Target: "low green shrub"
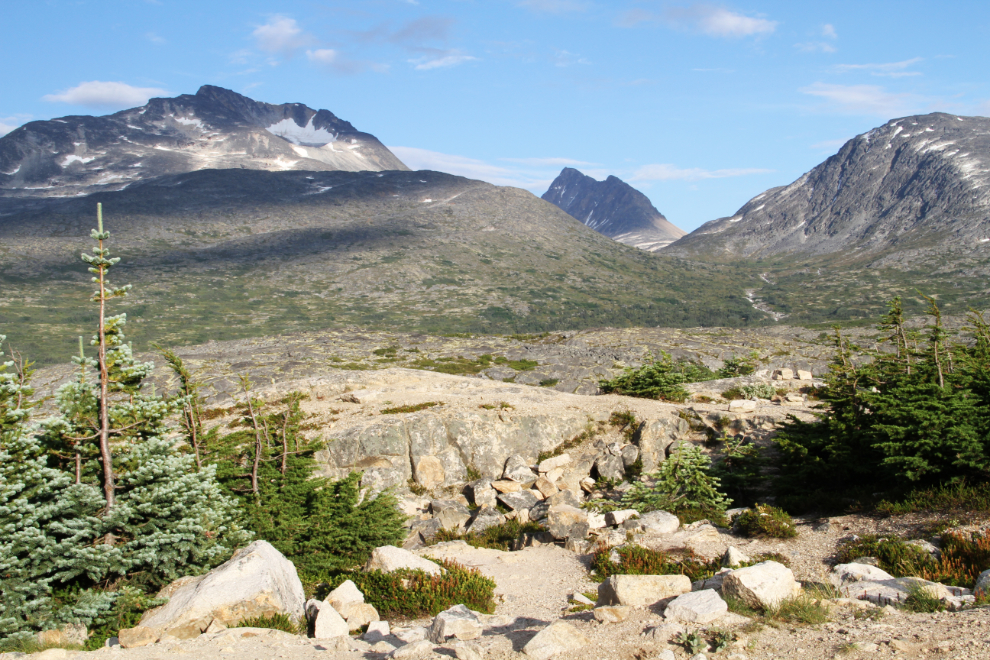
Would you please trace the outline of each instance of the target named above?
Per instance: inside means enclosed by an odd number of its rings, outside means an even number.
[[[721,568],[719,559],[706,560],[691,553],[676,558],[668,553],[638,546],[626,546],[614,549],[619,558],[618,563],[611,560],[613,548],[602,545],[596,548],[592,558],[591,569],[595,571],[595,579],[604,580],[613,575],[686,575],[693,581],[711,577]]]
[[[328,592],[348,579],[352,580],[368,602],[376,608],[383,619],[389,619],[396,616],[413,617],[433,616],[457,604],[463,604],[473,610],[485,613],[492,613],[495,607],[494,598],[495,582],[481,574],[477,569],[464,567],[452,561],[439,560],[445,571],[440,575],[430,575],[420,570],[404,569],[386,573],[381,571],[341,573],[334,578],[327,587]]]
[[[898,500],[893,501],[885,500],[876,505],[878,511],[887,515],[901,515],[922,512],[943,512],[964,511],[968,513],[976,512],[983,513],[990,512],[990,482],[972,484],[962,480],[957,483],[931,488],[914,490]]]
[[[789,514],[781,509],[766,504],[755,506],[753,510],[745,511],[734,519],[740,533],[747,537],[772,538],[793,538],[797,536],[797,531]]]
[[[738,385],[734,387],[724,390],[721,394],[722,398],[729,401],[733,400],[746,399],[747,397],[746,395]]]
[[[613,379],[600,381],[599,385],[604,393],[614,393],[643,398],[656,399],[682,403],[690,394],[681,386],[685,383],[712,380],[715,376],[714,372],[702,365],[681,361],[675,362],[667,352],[662,351],[659,360],[649,355],[643,365],[637,368],[626,368],[623,374]]]
[[[238,623],[236,627],[240,627],[261,628],[279,630],[296,635],[302,635],[306,633],[306,624],[292,619],[288,614],[282,613],[275,613],[271,615],[264,615],[252,618],[245,619]]]
[[[716,372],[716,376],[720,379],[752,375],[760,364],[759,354],[754,350],[744,357],[737,357],[733,355],[723,361],[723,367]]]
[[[946,606],[941,600],[922,585],[916,583],[908,587],[908,595],[901,606],[901,608],[907,611],[917,613],[932,613],[946,610]]]
[[[745,398],[771,399],[777,392],[773,386],[767,383],[754,383],[756,384],[744,385],[739,388]]]
[[[431,401],[418,404],[394,407],[385,408],[381,410],[381,414],[393,414],[418,412],[433,407],[443,405],[442,402]]]
[[[934,563],[927,551],[896,538],[879,537],[875,535],[864,535],[864,536],[843,542],[838,549],[836,556],[837,563],[851,563],[854,559],[866,556],[876,558],[881,569],[896,577],[921,576],[925,570],[933,568]]]
[[[941,536],[941,555],[934,569],[922,571],[921,576],[929,580],[960,587],[972,588],[981,572],[990,568],[990,537],[979,533],[966,534],[949,532]]]
[[[542,533],[545,529],[535,522],[520,523],[516,520],[508,520],[503,524],[490,527],[480,532],[463,534],[454,530],[440,530],[432,540],[431,544],[450,541],[463,541],[472,547],[496,549],[506,551],[511,550],[515,540],[524,534]]]

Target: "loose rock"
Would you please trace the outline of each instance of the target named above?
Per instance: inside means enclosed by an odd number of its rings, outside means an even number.
[[[401,569],[418,569],[432,575],[438,575],[442,573],[442,569],[438,564],[418,556],[406,550],[392,546],[383,546],[373,550],[371,557],[364,568],[365,573],[376,570],[384,572],[390,572]]]
[[[535,660],[546,660],[558,654],[579,649],[589,644],[590,640],[572,625],[563,621],[556,621],[542,630],[525,645],[523,652]]]

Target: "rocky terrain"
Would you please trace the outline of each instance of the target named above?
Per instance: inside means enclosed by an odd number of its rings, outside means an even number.
[[[495,614],[477,614],[460,606],[432,618],[382,622],[358,590],[346,583],[322,600],[307,600],[292,565],[264,542],[255,542],[203,578],[183,579],[166,588],[170,603],[151,612],[107,648],[88,653],[51,649],[36,657],[40,660],[97,657],[149,660],[178,654],[193,658],[412,658],[629,660],[878,657],[944,657],[976,660],[990,654],[990,609],[966,609],[974,598],[967,591],[926,585],[954,611],[914,615],[895,606],[906,597],[911,581],[895,580],[869,564],[834,565],[838,543],[853,534],[894,534],[927,540],[933,517],[916,515],[880,519],[857,515],[796,519],[796,539],[750,539],[701,521],[686,526],[662,511],[637,518],[622,510],[601,516],[579,505],[603,496],[592,477],[621,476],[631,460],[640,459],[648,472],[684,443],[702,447],[711,427],[764,443],[789,413],[808,419],[814,404],[798,393],[810,381],[770,380],[793,395],[744,407],[724,402],[692,401],[682,405],[624,397],[574,394],[487,378],[406,369],[305,371],[296,364],[276,373],[262,356],[259,368],[231,362],[245,346],[213,344],[186,355],[198,370],[243,371],[257,376],[256,395],[274,398],[294,389],[310,395],[303,405],[311,431],[329,441],[319,458],[326,474],[337,477],[354,468],[365,472],[361,484],[374,490],[394,486],[410,519],[405,548],[377,549],[367,568],[389,571],[406,565],[439,571],[429,560],[451,559],[482,572],[497,582]],[[692,583],[684,576],[614,577],[597,584],[589,570],[590,552],[598,543],[616,547],[633,543],[654,549],[688,549],[706,558],[724,556],[725,570],[711,579]],[[723,597],[767,605],[803,591],[808,599],[821,599],[821,584],[831,585],[827,620],[821,623],[779,623],[727,611]],[[424,546],[439,529],[475,531],[510,517],[542,521],[547,531],[519,538],[515,552],[472,548],[459,541]],[[231,627],[240,619],[275,610],[310,619],[312,638],[264,629]],[[723,630],[731,640],[724,650],[689,653],[676,636],[695,630],[708,640]],[[637,427],[631,435],[610,421],[614,413],[632,413]],[[294,354],[303,347],[271,344],[257,356]],[[240,396],[214,386],[213,405],[228,405]],[[768,553],[777,557],[747,568],[734,564]],[[585,345],[606,344],[609,335],[584,334]],[[972,518],[964,529],[984,529],[990,521]],[[42,374],[51,387],[59,375],[51,368]],[[352,336],[349,351],[371,344]],[[562,345],[531,343],[534,352]],[[231,414],[212,417],[211,424],[225,424]],[[262,382],[262,369],[273,375],[270,383]]]
[[[0,138],[0,190],[5,196],[70,197],[123,188],[158,176],[208,169],[228,169],[332,171],[407,170],[406,166],[372,135],[359,131],[327,110],[314,110],[300,103],[270,104],[256,101],[221,87],[205,85],[194,95],[151,99],[146,105],[105,116],[72,116],[28,123]]]
[[[541,198],[552,203],[594,230],[619,242],[649,251],[657,251],[687,234],[671,223],[656,209],[645,195],[613,175],[600,182],[573,168],[566,167],[562,171]]]
[[[990,119],[937,113],[899,118],[848,141],[839,152],[786,187],[775,188],[756,196],[730,217],[710,221],[664,250],[672,254],[703,255],[718,258],[763,258],[784,255],[799,255],[803,258],[828,255],[835,261],[891,265],[906,268],[923,261],[941,269],[958,270],[966,258],[982,262],[990,256],[990,204],[986,192],[990,179]]]

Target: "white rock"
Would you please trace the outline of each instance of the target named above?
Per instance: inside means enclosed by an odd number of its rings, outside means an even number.
[[[452,647],[458,660],[483,660],[483,654],[475,643],[456,642]]]
[[[712,588],[680,595],[671,601],[667,606],[664,612],[665,618],[684,622],[704,625],[718,619],[728,611],[727,604]]]
[[[588,512],[587,517],[587,521],[590,529],[601,529],[606,527],[605,515],[596,513]]]
[[[317,639],[330,639],[338,637],[347,637],[349,632],[348,624],[332,605],[324,601],[310,600],[307,604],[307,616],[313,623],[313,636]]]
[[[676,660],[675,654],[669,649],[664,649],[655,656],[655,660]]]
[[[593,615],[596,620],[602,623],[618,623],[626,620],[631,610],[630,606],[600,606],[593,609]]]
[[[572,459],[567,453],[565,453],[558,456],[546,459],[539,464],[538,469],[539,473],[544,474],[552,472],[553,470],[562,468],[570,464]]]
[[[598,587],[598,600],[597,605],[625,605],[635,607],[646,607],[666,598],[690,592],[691,588],[691,581],[686,575],[612,575]]]
[[[543,629],[526,644],[522,651],[533,660],[546,660],[559,654],[574,651],[589,644],[590,640],[572,625],[566,622],[558,620]]]
[[[632,517],[640,515],[638,511],[634,509],[627,509],[624,510],[609,512],[605,514],[605,520],[607,525],[616,526],[621,524]]]
[[[640,529],[649,534],[660,535],[671,534],[677,531],[680,526],[680,522],[676,515],[665,511],[653,511],[641,515],[637,521]]]
[[[730,546],[723,555],[721,563],[723,567],[735,568],[750,561],[749,557],[733,546]]]
[[[379,621],[369,622],[367,630],[362,636],[362,639],[373,644],[383,640],[390,635],[390,627],[388,622],[379,620]]]
[[[160,597],[169,597],[168,603],[144,613],[139,625],[162,630],[181,638],[195,637],[216,619],[228,626],[235,625],[244,619],[279,613],[298,619],[304,615],[305,595],[294,565],[266,541],[255,541],[239,551],[228,561],[204,575],[193,578],[182,578],[178,587],[170,585],[160,592]]]
[[[772,380],[791,380],[794,378],[794,374],[793,370],[786,368],[781,368],[773,371]]]
[[[365,603],[364,594],[357,588],[354,582],[350,580],[347,580],[328,594],[324,601],[330,603],[338,612],[342,612],[345,606],[358,603]]]
[[[442,569],[440,565],[418,556],[411,552],[394,546],[383,546],[373,550],[371,558],[363,569],[367,572],[378,570],[384,572],[390,572],[401,569],[418,569],[432,575],[438,575],[442,573]]]
[[[755,565],[735,570],[725,576],[723,582],[722,591],[723,595],[736,597],[755,608],[771,608],[800,592],[800,585],[796,582],[790,569],[780,563],[772,561],[766,561]]]
[[[380,619],[377,609],[367,603],[351,603],[340,613],[345,619],[347,623],[349,631],[359,630],[373,622],[381,620]]]
[[[427,630],[425,627],[415,626],[408,628],[400,628],[392,631],[392,635],[406,644],[410,644],[414,642],[425,640],[427,635]]]
[[[839,589],[856,582],[866,581],[875,582],[894,579],[893,576],[877,567],[866,564],[851,563],[837,565],[832,569],[829,579],[832,585]]]
[[[427,656],[432,655],[434,646],[432,643],[426,640],[419,640],[400,647],[391,652],[388,657],[397,660],[416,660]]]
[[[414,474],[416,483],[429,490],[431,490],[443,484],[446,477],[444,468],[442,463],[436,456],[423,456],[416,462]]]
[[[811,371],[801,370],[797,370],[797,378],[800,380],[813,380],[813,375]]]
[[[757,405],[756,401],[746,400],[739,399],[730,401],[728,408],[729,412],[755,412]]]
[[[571,595],[571,600],[579,604],[584,605],[594,605],[595,603],[590,599],[579,592],[576,592]]]
[[[462,603],[440,613],[435,617],[427,635],[430,640],[437,644],[443,644],[448,637],[455,637],[461,641],[475,639],[481,636],[483,629],[480,621],[477,615]]]

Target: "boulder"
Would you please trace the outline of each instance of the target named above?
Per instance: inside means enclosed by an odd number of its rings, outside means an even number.
[[[794,378],[794,374],[793,370],[787,368],[783,368],[774,370],[772,376],[772,380],[791,380]]]
[[[539,463],[538,468],[538,473],[545,474],[569,465],[572,461],[571,457],[566,453],[546,459]]]
[[[851,582],[842,587],[839,592],[848,597],[871,602],[882,607],[889,605],[895,606],[905,601],[914,589],[920,588],[933,597],[942,601],[954,610],[960,608],[963,603],[973,598],[968,589],[952,587],[918,578],[912,577],[870,581],[861,581]]]
[[[380,617],[376,608],[370,604],[361,602],[363,603],[353,603],[347,606],[344,611],[339,611],[346,621],[347,625],[349,631],[355,631],[363,628],[373,622],[379,621]]]
[[[602,623],[618,623],[626,620],[631,610],[630,606],[602,606],[596,607],[593,611],[593,615],[596,620]]]
[[[231,627],[245,619],[284,613],[297,620],[304,616],[305,595],[294,565],[266,541],[256,541],[235,553],[230,560],[202,576],[183,578],[162,590],[158,596],[170,598],[166,604],[148,611],[141,617],[140,626],[155,628],[181,638],[197,637],[215,619]]]
[[[494,508],[485,506],[475,512],[474,516],[471,520],[466,529],[467,533],[477,533],[494,526],[500,525],[506,523],[506,517]]]
[[[728,607],[724,600],[712,589],[699,590],[677,596],[667,606],[664,612],[665,618],[673,620],[704,625],[713,622],[728,611]]]
[[[597,605],[622,605],[634,607],[644,607],[652,605],[664,599],[680,595],[691,591],[691,581],[686,575],[612,575],[598,587],[598,598]]]
[[[645,421],[640,428],[638,445],[644,473],[655,472],[667,456],[667,450],[671,443],[680,438],[687,436],[690,432],[690,427],[687,420],[672,415],[664,418]]]
[[[431,503],[431,510],[435,519],[439,520],[442,528],[446,530],[456,530],[463,529],[465,525],[471,518],[471,513],[465,505],[455,500],[433,500]]]
[[[520,492],[523,488],[519,482],[507,479],[492,482],[492,486],[497,493],[511,493]]]
[[[612,526],[620,525],[627,520],[634,517],[638,517],[640,515],[638,511],[634,509],[627,509],[625,510],[613,511],[605,514],[605,521],[607,525]]]
[[[556,539],[566,539],[570,537],[585,537],[589,529],[586,512],[573,506],[563,504],[550,507],[547,517],[547,525],[549,533]]]
[[[813,375],[811,371],[803,370],[798,369],[797,372],[797,378],[800,380],[813,380]]]
[[[447,638],[456,637],[459,641],[475,639],[481,636],[483,630],[481,622],[476,614],[464,605],[460,604],[439,613],[434,619],[427,633],[428,639],[437,644],[443,644]]]
[[[680,521],[675,514],[664,511],[652,511],[641,515],[636,521],[638,528],[647,534],[660,535],[670,534],[676,532],[680,526]]]
[[[159,640],[159,633],[156,629],[138,625],[135,627],[127,629],[121,629],[117,635],[120,646],[124,648],[137,648],[153,644]]]
[[[428,490],[432,490],[437,487],[442,485],[446,477],[445,471],[442,462],[435,456],[428,455],[420,457],[415,466],[414,474],[414,478],[417,483]]]
[[[587,512],[587,521],[590,529],[601,529],[606,527],[605,515],[591,512]]]
[[[498,500],[512,511],[529,510],[541,500],[529,490],[522,490],[514,493],[503,493],[498,496]]]
[[[526,460],[520,455],[516,454],[510,456],[506,461],[502,475],[503,479],[510,479],[519,483],[526,487],[531,486],[536,479],[536,476]]]
[[[390,627],[387,621],[378,620],[369,623],[366,632],[362,635],[362,639],[372,644],[385,640],[390,634]]]
[[[526,655],[535,660],[547,660],[559,654],[575,651],[589,644],[590,640],[572,625],[566,622],[558,620],[543,629],[538,633],[524,646],[523,651]]]
[[[306,602],[306,615],[312,627],[314,639],[331,639],[339,637],[347,637],[349,632],[348,624],[332,605],[327,602],[313,599]]]
[[[486,478],[475,481],[468,485],[468,491],[470,499],[475,506],[482,507],[488,506],[495,509],[497,493],[492,486],[493,480]]]
[[[536,481],[534,486],[544,497],[550,497],[559,491],[556,485],[545,477],[541,476]]]
[[[755,412],[757,405],[756,401],[746,400],[739,399],[730,401],[728,408],[729,412]]]
[[[851,584],[862,581],[875,582],[894,579],[892,575],[874,566],[866,564],[851,563],[837,565],[832,569],[829,579],[832,585],[839,589]]]
[[[630,444],[623,447],[620,453],[624,468],[628,468],[635,464],[635,463],[639,458],[640,453],[638,448],[634,445]]]
[[[766,561],[755,565],[735,570],[728,574],[723,581],[722,591],[723,595],[737,597],[751,607],[761,609],[776,607],[783,601],[799,593],[801,588],[794,578],[791,570],[782,564],[772,561]]]
[[[434,644],[427,640],[419,640],[399,647],[390,653],[387,657],[397,660],[416,660],[433,655]]]
[[[405,547],[418,547],[431,541],[442,528],[441,521],[436,518],[430,518],[425,520],[415,520],[410,523],[409,535],[403,545]]]
[[[972,594],[978,599],[990,596],[990,568],[982,572],[978,577]]]
[[[546,500],[549,506],[565,504],[570,506],[579,507],[581,506],[581,500],[574,491],[567,489],[563,489],[558,492],[548,497]]]
[[[692,583],[692,591],[700,591],[709,589],[721,594],[725,576],[733,570],[729,568],[723,568],[711,577],[696,581]]]
[[[742,564],[750,561],[749,557],[733,546],[729,546],[723,555],[721,563],[722,567],[737,568]]]
[[[365,602],[364,595],[351,580],[347,580],[330,592],[324,600],[341,614],[348,605],[363,603]],[[348,615],[344,614],[345,618]]]
[[[421,570],[432,575],[438,575],[442,573],[442,568],[438,564],[418,556],[406,550],[392,546],[383,546],[373,550],[371,557],[364,568],[365,573],[376,570],[384,572],[390,572],[402,569],[408,569]]]
[[[607,453],[596,458],[594,465],[594,472],[600,479],[610,479],[617,482],[622,481],[625,477],[625,467],[620,456],[617,456]]]

